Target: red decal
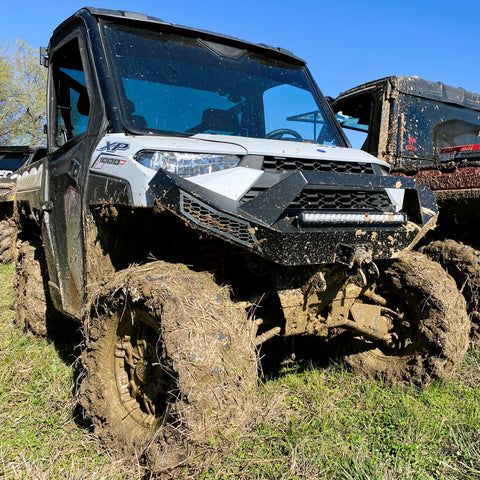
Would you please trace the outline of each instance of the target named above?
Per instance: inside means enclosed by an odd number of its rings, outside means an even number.
[[[409,136],[408,139],[408,145],[405,146],[405,148],[406,150],[417,151],[417,147],[414,144],[417,138]]]

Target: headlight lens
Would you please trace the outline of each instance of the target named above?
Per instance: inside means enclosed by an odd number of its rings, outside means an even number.
[[[231,168],[237,166],[240,160],[238,156],[223,154],[204,154],[176,152],[150,151],[140,151],[134,159],[144,166],[153,170],[163,169],[181,176],[187,177],[210,173]]]

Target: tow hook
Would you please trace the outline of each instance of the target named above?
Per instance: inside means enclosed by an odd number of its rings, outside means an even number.
[[[314,294],[325,292],[327,288],[327,283],[324,276],[323,272],[319,271],[310,277],[310,278],[301,289],[306,299],[307,299]]]
[[[380,273],[377,265],[373,262],[371,253],[367,251],[364,247],[359,247],[354,250],[353,258],[351,264],[351,268],[354,268],[356,271],[356,278],[355,282],[358,286],[362,287],[366,286],[373,281],[378,279],[380,277]]]

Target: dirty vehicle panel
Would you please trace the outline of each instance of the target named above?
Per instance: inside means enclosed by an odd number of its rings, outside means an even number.
[[[28,297],[27,263],[32,261],[32,234],[40,229],[48,272],[44,301],[85,326],[86,347],[82,361],[87,374],[79,398],[102,438],[138,448],[146,446],[166,419],[183,418],[173,434],[162,430],[163,442],[184,430],[192,432],[209,411],[245,411],[239,398],[253,398],[246,393],[253,377],[254,347],[277,335],[352,333],[345,345],[356,344],[350,363],[371,374],[380,360],[382,376],[426,383],[452,369],[466,350],[466,320],[455,287],[422,256],[407,253],[435,223],[438,211],[433,193],[413,179],[389,176],[389,165],[364,152],[348,148],[346,138],[303,61],[287,51],[167,23],[144,15],[88,8],[78,12],[56,29],[47,49],[42,50],[42,63],[49,68],[48,157],[23,171],[17,184],[16,200],[20,218],[18,283]],[[184,392],[198,363],[198,355],[177,350],[188,345],[175,336],[186,328],[196,344],[218,356],[220,364],[227,364],[226,349],[240,362],[251,361],[250,367],[236,365],[225,378],[241,393],[223,396],[201,387],[208,400],[195,400],[196,394],[172,397],[174,391]],[[436,273],[433,292],[418,284],[428,272]],[[175,384],[166,389],[165,371],[174,370]],[[433,342],[442,356],[434,361],[428,357]],[[112,398],[112,409],[106,412],[98,398]],[[431,315],[423,302],[424,295],[440,314]],[[222,285],[228,285],[229,291],[213,294]],[[199,311],[215,320],[198,319]],[[426,336],[427,329],[440,334]],[[190,413],[182,417],[186,403]]]
[[[45,156],[46,154],[46,149],[42,147],[16,146],[0,146],[0,263],[9,263],[13,260],[10,246],[13,232],[13,226],[10,221],[13,211],[17,174],[16,172],[21,168]]]
[[[15,173],[22,167],[30,164],[42,158],[46,155],[46,148],[40,147],[16,146],[0,146],[0,202],[3,206],[6,202],[10,202],[10,207],[13,207],[13,203],[15,191],[16,180],[17,176]]]
[[[463,89],[449,86],[439,82],[433,82],[414,77],[403,77],[393,76],[367,83],[343,92],[335,99],[333,106],[345,128],[364,132],[364,143],[362,149],[389,162],[395,172],[415,176],[435,192],[442,218],[453,215],[467,218],[480,212],[480,157],[478,147],[480,132],[480,95]]]

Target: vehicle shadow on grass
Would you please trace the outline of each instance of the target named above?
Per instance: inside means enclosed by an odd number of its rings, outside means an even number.
[[[370,343],[355,338],[351,332],[344,332],[327,338],[315,336],[276,337],[264,343],[259,350],[260,362],[260,377],[264,380],[272,380],[277,379],[292,371],[299,373],[315,368],[324,369],[341,364],[347,368],[351,368],[342,361],[345,355],[363,352],[372,348]]]
[[[61,361],[72,369],[72,379],[71,394],[73,399],[75,400],[82,377],[81,354],[84,347],[84,339],[81,326],[69,318],[54,311],[53,315],[48,315],[46,320],[47,334],[47,339],[54,347]],[[73,414],[75,422],[80,428],[85,428],[91,430],[91,423],[85,417],[82,409],[77,403],[73,410]]]
[[[302,372],[312,368],[327,368],[341,361],[338,352],[335,352],[327,340],[323,338],[311,336],[297,336],[293,337],[276,337],[264,343],[259,350],[260,362],[260,375],[263,380],[273,380],[279,378],[292,371],[298,372]]]
[[[80,326],[69,318],[59,315],[50,316],[47,317],[47,338],[54,346],[59,356],[64,363],[68,365],[74,365],[78,364],[83,342],[83,337]]]

